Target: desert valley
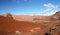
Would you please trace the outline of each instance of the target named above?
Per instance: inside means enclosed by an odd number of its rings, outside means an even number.
[[[0,35],[60,35],[60,11],[57,11],[56,13],[50,16],[35,16],[21,15],[13,15],[9,13],[4,14],[0,14]]]

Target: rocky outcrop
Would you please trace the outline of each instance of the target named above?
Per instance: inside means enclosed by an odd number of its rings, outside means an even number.
[[[56,13],[52,15],[52,18],[55,20],[60,20],[60,11],[56,12]]]
[[[54,14],[52,15],[54,16],[60,16],[60,11],[58,11]]]
[[[12,14],[11,14],[7,12],[5,15],[7,15],[5,16],[11,19],[13,19]]]

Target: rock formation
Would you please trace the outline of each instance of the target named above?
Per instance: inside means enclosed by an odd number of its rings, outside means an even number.
[[[56,12],[56,13],[52,15],[52,18],[56,20],[60,20],[60,11]]]
[[[13,19],[12,14],[11,15],[8,11],[5,15],[7,15],[5,16],[11,19]]]

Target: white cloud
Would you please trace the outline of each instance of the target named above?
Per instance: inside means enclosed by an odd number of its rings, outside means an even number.
[[[60,6],[56,5],[51,4],[53,3],[47,3],[49,4],[44,4],[45,7],[50,8],[58,8]]]
[[[56,12],[60,10],[59,6],[60,7],[59,5],[55,5],[51,3],[47,3],[49,4],[43,4],[43,7],[44,5],[46,9],[43,9],[39,11],[29,12],[28,12],[24,15],[28,15],[35,16],[40,15],[47,16],[52,15]]]
[[[47,3],[49,4],[45,4],[43,5],[47,8],[46,9],[41,11],[46,12],[44,15],[51,15],[55,13],[55,12],[60,10],[59,8],[60,6],[59,5],[55,5],[51,3]]]
[[[55,5],[51,3],[46,4],[42,5],[45,6],[46,9],[43,9],[37,12],[29,12],[28,14],[33,16],[36,15],[34,16],[40,15],[47,16],[52,15],[56,12],[60,10],[59,8],[60,6],[59,5]]]

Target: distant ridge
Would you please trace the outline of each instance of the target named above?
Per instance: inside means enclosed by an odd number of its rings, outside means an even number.
[[[20,21],[28,21],[39,20],[49,21],[53,21],[60,20],[60,11],[57,11],[56,13],[51,16],[33,16],[21,15],[13,15],[9,13],[3,14],[1,15],[3,16],[7,16],[12,18],[13,19]]]

